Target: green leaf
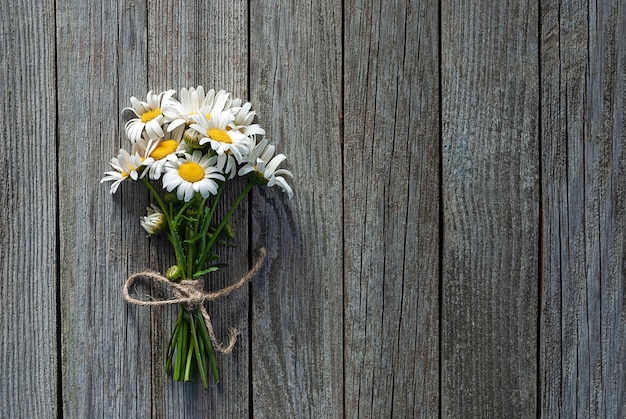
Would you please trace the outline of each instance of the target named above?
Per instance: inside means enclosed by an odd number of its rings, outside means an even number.
[[[212,266],[208,268],[197,272],[193,274],[193,278],[197,278],[207,274],[218,270],[219,268],[216,266]]]

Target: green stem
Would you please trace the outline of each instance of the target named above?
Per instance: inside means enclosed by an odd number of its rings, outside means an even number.
[[[178,337],[179,332],[180,334],[180,329],[183,316],[183,307],[179,305],[179,314],[176,323],[175,328],[168,342],[165,371],[167,373],[170,369],[175,348],[176,348],[176,344]]]
[[[197,242],[198,227],[203,214],[204,209],[206,201],[204,197],[200,204],[195,208],[197,213],[196,217],[194,217],[192,221],[187,223],[186,229],[187,237],[186,237],[188,246],[187,255],[187,270],[190,280],[197,270],[194,265],[194,258],[197,245],[196,240]]]
[[[182,368],[184,361],[184,352],[185,342],[187,338],[186,334],[187,324],[187,320],[183,317],[181,324],[181,328],[178,334],[176,348],[176,358],[175,360],[173,377],[174,381],[180,381],[182,377]]]
[[[207,328],[201,313],[199,311],[195,313],[199,325],[201,340],[203,340],[205,345],[206,351],[208,356],[212,374],[214,379],[214,382],[217,383],[220,381],[219,372],[217,367],[217,363],[214,350],[208,332]]]
[[[187,270],[190,280],[193,276],[194,271],[193,266],[193,259],[194,255],[193,252],[195,247],[195,243],[191,242],[194,236],[195,229],[191,230],[191,226],[187,225],[186,224],[185,229],[187,244]]]
[[[207,369],[206,360],[207,356],[206,355],[206,351],[204,341],[200,330],[202,326],[203,321],[201,317],[195,316],[197,321],[196,326],[196,333],[199,352],[200,357],[202,361],[202,366],[200,367],[204,373],[205,380],[207,380]],[[206,382],[206,387],[203,389],[208,390],[208,382]],[[205,383],[203,381],[203,386]]]
[[[193,356],[193,346],[190,341],[190,343],[188,346],[185,371],[184,377],[184,381],[187,382],[191,381],[192,364]]]
[[[191,278],[193,273],[193,268],[190,262],[193,258],[193,251],[194,247],[192,243],[186,242],[186,248],[187,258],[185,259],[184,253],[181,252],[181,259],[177,259],[177,263],[179,267],[183,264],[184,268],[182,271],[182,278]],[[186,210],[191,206],[193,201],[191,200],[184,203],[181,208],[173,219],[172,224],[176,230],[181,224],[182,218]],[[189,235],[189,228],[187,220],[186,218],[182,224],[184,227],[180,233],[184,233],[184,239],[188,241],[191,237]],[[183,243],[180,243],[180,248],[184,250]],[[180,236],[176,235],[174,239],[178,240]]]
[[[191,339],[192,347],[196,355],[196,360],[199,371],[200,376],[204,389],[207,390],[208,386],[206,373],[205,356],[204,351],[200,351],[200,346],[198,342],[197,329],[195,324],[197,317],[194,313],[191,317]]]
[[[210,225],[210,222],[216,210],[217,206],[218,203],[225,188],[226,184],[225,182],[221,183],[217,193],[215,197],[214,201],[209,214],[208,215],[209,222],[208,225]],[[203,233],[206,234],[208,230]]]
[[[171,217],[164,202],[153,186],[146,177],[142,177],[144,178],[141,178],[143,182],[148,188],[151,193],[159,205],[164,214],[167,221],[168,221],[168,225],[171,221]]]
[[[219,201],[225,188],[226,184],[225,182],[220,184],[218,189],[218,193],[216,194],[211,207],[208,214],[205,214],[205,218],[203,220],[200,245],[199,252],[200,255],[204,255],[206,247],[206,240],[207,234],[211,224],[212,218],[216,210]],[[206,256],[203,258],[198,258],[195,270],[194,272],[202,270],[204,266],[204,259]]]
[[[175,223],[178,224],[180,218],[184,213],[185,210],[191,205],[193,201],[191,200],[190,200],[183,205],[174,219]]]
[[[204,249],[199,260],[198,267],[201,269],[204,265],[207,256],[222,230],[226,225],[233,214],[237,208],[246,196],[254,186],[254,183],[248,183],[245,189],[241,193],[233,204],[224,218],[215,231],[212,235],[208,243]]]
[[[183,278],[186,278],[184,262],[185,261],[184,252],[177,233],[177,220],[172,219],[172,214],[158,193],[148,179],[144,177],[142,180],[149,190],[159,205],[164,215],[170,231],[168,237],[174,248],[177,264],[181,272]]]

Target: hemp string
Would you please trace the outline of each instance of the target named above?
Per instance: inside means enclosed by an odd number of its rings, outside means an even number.
[[[262,266],[266,255],[265,248],[261,247],[258,251],[259,254],[253,267],[237,282],[227,287],[218,290],[214,292],[204,292],[204,280],[183,280],[180,282],[172,282],[159,273],[149,270],[131,275],[125,283],[122,290],[124,299],[130,303],[141,306],[159,306],[177,304],[183,304],[189,312],[199,308],[205,323],[214,349],[224,354],[228,354],[232,351],[239,332],[235,327],[231,327],[228,345],[224,347],[218,342],[214,332],[211,319],[204,306],[204,302],[214,300],[228,295],[239,288],[252,279]],[[138,299],[132,296],[129,290],[134,283],[141,278],[149,279],[169,285],[175,295],[175,299],[158,300],[148,301]]]

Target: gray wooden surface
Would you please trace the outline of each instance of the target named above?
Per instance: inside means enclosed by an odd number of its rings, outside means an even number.
[[[624,281],[626,270],[625,228],[626,180],[626,154],[623,148],[626,131],[626,7],[623,2],[596,2],[588,3],[550,1],[545,4],[541,22],[542,58],[542,163],[544,245],[540,361],[545,367],[541,374],[541,413],[545,416],[626,418],[626,293]]]
[[[439,95],[437,5],[434,1],[407,4],[388,2],[351,2],[345,4],[345,56],[343,185],[344,197],[344,258],[345,414],[350,418],[381,417],[436,417],[439,409],[439,137]]]
[[[443,2],[442,7],[442,150],[443,224],[442,259],[441,414],[447,417],[535,417],[537,408],[537,363],[539,190],[538,85],[537,3],[529,1],[494,2],[488,0],[471,2]]]
[[[54,7],[44,7],[34,2],[21,2],[14,7],[6,9],[0,21],[0,73],[5,85],[0,97],[2,129],[6,141],[0,153],[0,166],[2,215],[0,220],[0,358],[4,371],[0,377],[0,417],[20,416],[12,413],[25,412],[21,416],[40,417],[53,416],[59,413],[57,398],[61,391],[58,385],[58,372],[62,363],[57,344],[59,322],[57,239],[56,230],[58,211],[57,135],[56,131],[55,44]]]
[[[266,246],[269,260],[253,285],[251,324],[252,328],[251,357],[252,400],[250,413],[257,417],[341,417],[343,409],[343,315],[342,246],[343,228],[341,142],[339,119],[341,100],[341,4],[333,0],[307,3],[276,0],[250,4],[250,96],[267,128],[269,138],[288,155],[294,172],[294,197],[290,202],[274,190],[258,190],[252,198],[252,247]]]
[[[626,413],[625,167],[626,99],[626,6],[620,1],[360,1],[157,1],[11,0],[0,23],[0,69],[5,85],[0,99],[5,142],[0,149],[2,186],[0,313],[0,417],[428,417],[625,417]],[[248,288],[208,306],[221,340],[232,325],[243,331],[232,355],[218,358],[223,381],[204,392],[198,383],[174,383],[161,369],[176,309],[128,306],[119,291],[127,275],[149,268],[164,271],[174,259],[165,241],[147,238],[137,222],[150,201],[148,195],[126,185],[113,198],[99,182],[110,158],[125,141],[120,111],[134,94],[200,85],[226,90],[251,100],[268,135],[288,157],[296,196],[290,201],[276,189],[255,191],[237,215],[238,248],[223,251],[232,266],[216,276],[211,286],[222,287],[247,270],[260,246],[268,248],[267,263]]]

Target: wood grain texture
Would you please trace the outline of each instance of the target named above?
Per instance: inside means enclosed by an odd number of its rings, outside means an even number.
[[[447,1],[318,0],[311,2],[258,1],[62,0],[50,3],[11,0],[0,23],[0,74],[6,85],[0,98],[6,141],[0,149],[2,186],[0,313],[0,417],[270,417],[626,417],[626,152],[626,6],[620,1]],[[251,100],[270,139],[288,158],[285,166],[294,172],[292,201],[277,188],[255,190],[236,215],[237,248],[219,250],[230,266],[209,279],[208,289],[229,285],[247,270],[261,245],[268,249],[266,264],[248,288],[207,306],[221,341],[233,325],[242,332],[232,355],[218,357],[222,381],[203,392],[200,383],[175,383],[163,371],[164,351],[174,324],[175,307],[149,309],[125,304],[120,289],[128,275],[149,268],[163,271],[174,262],[171,247],[163,238],[147,239],[138,222],[151,198],[143,186],[127,181],[113,197],[99,180],[120,147],[130,148],[121,113],[131,95],[201,85]],[[219,210],[222,215],[244,185],[236,181]]]
[[[543,1],[542,6],[541,35],[542,91],[542,158],[544,246],[541,346],[541,412],[543,417],[626,417],[626,313],[624,223],[626,198],[624,141],[626,130],[626,8],[622,2],[573,2]]]
[[[57,44],[59,152],[60,286],[60,294],[63,370],[63,413],[65,417],[141,417],[151,410],[150,328],[143,326],[149,324],[150,312],[126,305],[121,296],[121,286],[128,275],[146,268],[149,252],[144,240],[145,234],[137,222],[148,203],[147,196],[137,193],[139,185],[126,181],[112,198],[107,186],[98,184],[111,158],[117,155],[119,147],[130,148],[121,128],[119,92],[145,90],[145,81],[138,70],[146,66],[146,33],[141,29],[145,20],[145,4],[132,2],[108,3],[67,0],[57,2]]]
[[[345,296],[345,412],[347,417],[437,417],[439,409],[439,144],[439,46],[438,3],[431,1],[411,2],[351,1],[346,3],[344,120]]]
[[[0,194],[3,215],[0,219],[0,297],[2,302],[0,312],[0,359],[3,371],[0,377],[0,417],[53,417],[58,413],[57,407],[59,356],[57,352],[57,250],[56,143],[54,11],[53,5],[30,1],[20,1],[5,9],[0,24],[0,76],[4,84],[0,97],[5,143],[0,149],[0,176],[2,183]]]
[[[535,417],[537,408],[538,250],[539,202],[538,89],[537,6],[535,2],[494,2],[488,1],[466,2],[444,1],[441,9],[442,33],[443,202],[444,216],[442,306],[442,416],[447,417]]]
[[[176,2],[149,0],[148,5],[148,61],[147,74],[150,88],[158,90],[187,88],[203,85],[205,89],[227,90],[237,97],[247,99],[248,58],[247,45],[247,1],[198,2],[193,0]],[[153,310],[152,324],[153,334],[153,392],[154,396],[153,417],[207,417],[207,412],[216,417],[247,417],[249,409],[249,331],[248,327],[249,303],[248,288],[244,287],[232,295],[206,305],[219,340],[226,341],[231,327],[237,327],[241,332],[233,352],[229,356],[217,355],[221,381],[218,385],[210,383],[208,391],[203,391],[199,379],[192,383],[176,383],[162,372],[167,343],[174,326],[177,309]],[[207,278],[207,289],[216,290],[231,284],[247,272],[249,252],[248,210],[245,202],[231,220],[237,234],[236,248],[217,247],[221,260],[231,266]],[[155,246],[151,263],[163,271],[174,262],[172,246],[165,240],[156,240],[150,245]],[[221,201],[217,217],[223,216],[244,187],[242,182],[230,183]]]
[[[291,201],[277,188],[258,190],[254,196],[252,217],[253,229],[253,247],[267,246],[268,259],[263,271],[253,283],[252,356],[253,415],[257,417],[342,417],[343,395],[342,237],[343,231],[340,127],[339,116],[341,100],[341,4],[335,1],[293,2],[273,1],[252,2],[250,14],[250,80],[251,96],[259,111],[259,119],[266,127],[268,137],[288,158],[285,166],[294,172],[293,184],[295,195]]]

